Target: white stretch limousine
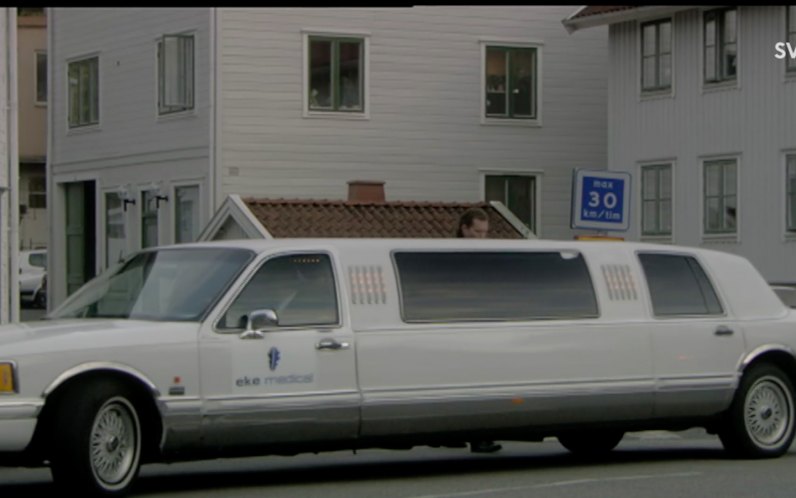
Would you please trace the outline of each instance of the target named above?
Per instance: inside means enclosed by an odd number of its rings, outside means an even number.
[[[80,494],[122,494],[130,488],[142,463],[264,454],[282,454],[358,448],[409,448],[415,445],[445,446],[485,440],[538,441],[553,435],[570,451],[591,454],[612,450],[628,430],[705,428],[719,436],[726,449],[744,458],[775,457],[787,452],[794,436],[794,385],[796,381],[796,312],[786,307],[747,259],[725,253],[682,247],[618,242],[407,239],[288,239],[187,244],[142,251],[84,286],[41,323],[0,326],[0,464],[50,467],[55,481]]]

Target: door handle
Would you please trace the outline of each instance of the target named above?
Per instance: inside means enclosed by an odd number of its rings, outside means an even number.
[[[320,341],[316,344],[316,349],[321,350],[333,350],[348,349],[351,345],[347,342],[338,342],[336,339],[327,338]]]
[[[723,326],[719,326],[715,331],[714,334],[718,336],[726,336],[733,335],[735,331],[728,327],[721,325]]]

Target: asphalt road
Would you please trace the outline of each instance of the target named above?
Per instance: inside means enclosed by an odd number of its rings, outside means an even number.
[[[665,497],[790,498],[796,495],[796,448],[777,460],[733,460],[725,455],[718,440],[699,431],[690,431],[676,435],[656,432],[629,434],[609,457],[596,461],[582,460],[570,454],[554,440],[538,443],[506,443],[503,450],[494,454],[473,454],[464,449],[442,449],[420,448],[405,452],[374,450],[309,455],[222,460],[144,467],[133,495],[151,497],[182,496],[189,497],[346,498],[371,497],[398,498],[523,498],[528,497],[565,498],[661,498]],[[46,469],[0,469],[0,497],[52,496],[57,494]]]

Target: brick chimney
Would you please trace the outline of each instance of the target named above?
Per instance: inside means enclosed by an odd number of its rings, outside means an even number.
[[[348,182],[348,202],[370,202],[381,203],[385,202],[385,198],[384,181],[374,181],[354,180]]]

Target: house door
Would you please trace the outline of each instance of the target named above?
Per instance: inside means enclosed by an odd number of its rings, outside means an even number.
[[[67,295],[71,294],[86,282],[95,276],[96,260],[95,227],[95,191],[96,187],[94,181],[87,181],[83,182],[73,182],[64,184],[66,203],[66,259]]]

